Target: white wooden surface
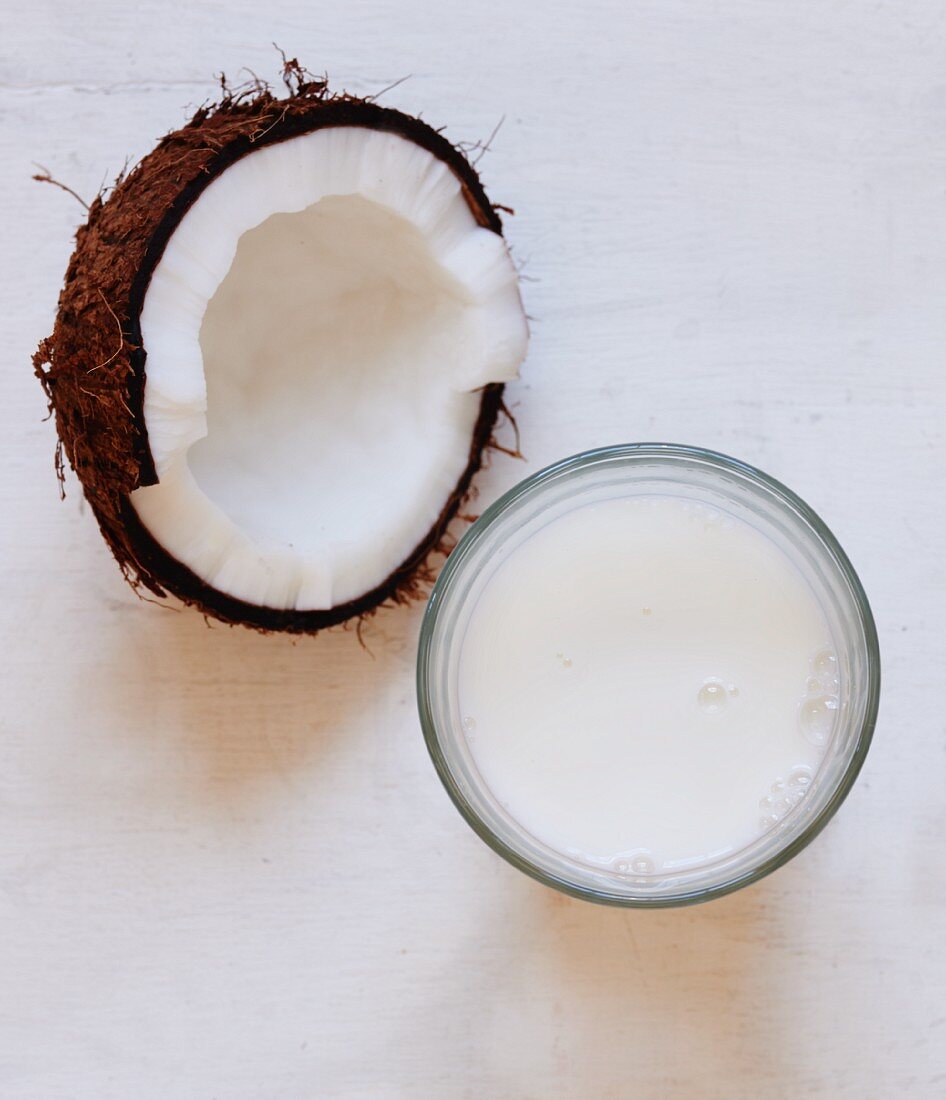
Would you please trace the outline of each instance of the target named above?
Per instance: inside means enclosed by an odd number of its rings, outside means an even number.
[[[3,691],[0,738],[0,1096],[7,1100],[410,1098],[939,1097],[946,1095],[946,699],[944,695],[946,400],[946,20],[939,0],[777,0],[424,4],[420,0],[139,3],[4,0],[0,49],[0,288]],[[483,139],[506,117],[481,167],[493,198],[517,208],[508,233],[524,269],[535,335],[515,400],[528,463],[499,458],[478,482],[484,502],[539,465],[587,446],[660,438],[709,445],[757,463],[807,496],[845,543],[874,602],[886,663],[881,723],[862,781],[814,848],[759,886],[702,908],[658,913],[615,912],[568,900],[525,880],[495,857],[461,824],[427,762],[414,712],[413,659],[421,608],[382,613],[369,628],[370,657],[347,632],[296,643],[205,625],[201,617],[141,604],[123,585],[74,488],[60,505],[52,470],[53,433],[27,360],[49,328],[79,206],[28,178],[37,160],[87,196],[212,91],[213,71],[274,73],[273,39],[356,93],[413,75],[386,98],[465,140]]]

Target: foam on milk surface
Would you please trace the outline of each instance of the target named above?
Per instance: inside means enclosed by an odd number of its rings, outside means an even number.
[[[463,728],[479,772],[501,805],[536,838],[567,854],[631,875],[693,866],[741,848],[781,821],[804,799],[831,734],[838,697],[837,665],[827,624],[809,587],[782,551],[748,522],[698,503],[670,496],[619,498],[578,507],[536,532],[499,565],[477,602],[465,632],[458,674],[458,695]]]

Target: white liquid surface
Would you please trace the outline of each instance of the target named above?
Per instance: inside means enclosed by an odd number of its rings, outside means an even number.
[[[474,761],[498,801],[532,836],[565,854],[630,875],[695,867],[747,846],[803,803],[833,729],[837,705],[837,666],[827,623],[808,585],[779,548],[744,520],[680,498],[651,496],[619,499],[578,507],[532,535],[496,569],[474,608],[463,641],[458,678],[461,721]]]

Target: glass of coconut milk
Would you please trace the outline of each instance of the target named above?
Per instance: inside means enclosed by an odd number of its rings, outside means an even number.
[[[665,906],[706,900],[753,882],[787,861],[815,837],[842,803],[862,764],[871,739],[879,697],[879,654],[872,614],[858,578],[832,533],[804,502],[769,476],[735,459],[697,448],[663,444],[635,444],[592,451],[564,460],[525,480],[485,512],[452,552],[431,596],[422,629],[418,665],[419,711],[429,751],[450,797],[479,836],[521,871],[574,896],[626,906]]]

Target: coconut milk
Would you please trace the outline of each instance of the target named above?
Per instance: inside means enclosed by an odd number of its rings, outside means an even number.
[[[571,858],[638,875],[699,866],[756,841],[804,800],[832,731],[838,700],[837,664],[829,628],[811,590],[783,552],[749,522],[699,503],[668,496],[637,496],[580,506],[535,532],[498,566],[474,608],[463,639],[457,687],[462,724],[475,765],[499,802],[532,836]]]

